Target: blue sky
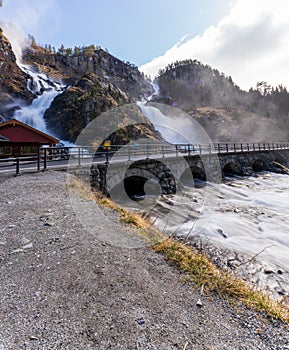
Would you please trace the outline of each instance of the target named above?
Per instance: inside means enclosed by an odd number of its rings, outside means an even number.
[[[3,7],[0,11],[0,19],[18,24],[27,33],[33,34],[38,42],[42,44],[50,44],[58,49],[62,43],[67,47],[72,47],[93,44],[106,48],[113,54],[122,59],[138,65],[146,63],[163,53],[185,35],[196,36],[212,23],[216,23],[227,11],[230,0],[218,0],[216,5],[216,0],[204,0],[200,1],[188,0],[87,0],[80,1],[62,0],[55,1],[47,0],[3,0]],[[28,12],[34,13],[31,17]]]
[[[238,85],[245,89],[256,86],[257,82],[263,80],[274,86],[281,83],[289,87],[289,22],[288,18],[289,6],[288,0],[164,0],[86,0],[80,1],[72,0],[3,0],[3,6],[0,10],[0,20],[6,34],[17,51],[17,45],[23,45],[25,34],[32,34],[38,43],[51,45],[59,48],[61,44],[70,47],[94,44],[108,49],[110,53],[125,61],[138,65],[143,72],[153,77],[157,74],[158,70],[173,61],[188,58],[197,59],[231,76]]]

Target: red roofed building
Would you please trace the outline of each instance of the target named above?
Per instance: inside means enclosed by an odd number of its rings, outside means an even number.
[[[0,158],[15,157],[31,155],[36,155],[40,146],[47,145],[51,147],[56,145],[59,141],[59,140],[36,129],[24,123],[14,119],[13,119],[0,124]]]

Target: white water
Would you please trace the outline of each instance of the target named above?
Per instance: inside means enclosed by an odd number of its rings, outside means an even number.
[[[155,215],[154,225],[169,234],[177,234],[182,237],[201,238],[224,251],[240,254],[248,259],[258,255],[254,260],[254,265],[259,267],[248,272],[251,276],[250,280],[276,295],[280,294],[280,290],[289,296],[289,176],[275,173],[264,173],[254,177],[228,180],[220,185],[208,184],[202,188],[194,188],[192,183],[181,193],[169,198],[163,197],[157,204],[151,214]],[[183,120],[165,116],[161,111],[154,107],[145,105],[141,102],[140,107],[144,115],[153,123],[155,127],[162,135],[166,141],[173,143],[183,143],[184,141],[181,136],[185,135],[184,139],[194,143],[200,142],[188,124],[181,122]],[[266,275],[263,271],[268,270],[273,271],[273,275]],[[204,141],[204,135],[200,138]]]
[[[239,254],[249,260],[256,255],[254,262],[255,266],[259,266],[258,275],[251,265],[248,273],[252,275],[252,280],[262,287],[278,295],[281,290],[289,294],[289,175],[270,173],[263,173],[255,177],[226,180],[219,188],[213,184],[209,184],[202,188],[186,187],[183,192],[172,197],[168,201],[165,197],[159,201],[152,216],[158,217],[154,223],[158,228],[170,235],[176,233],[179,237],[196,239],[200,239],[217,247],[224,251]],[[218,195],[215,208],[210,208],[209,217],[205,212],[204,204],[205,196]],[[272,275],[265,275],[265,270],[273,271]],[[179,217],[185,212],[188,220]],[[281,270],[283,275],[278,275]]]
[[[159,104],[155,104],[155,106],[147,105],[142,102],[138,102],[138,106],[139,106],[142,112],[150,121],[154,126],[155,129],[160,132],[165,141],[175,144],[209,143],[209,138],[199,124],[191,118],[185,113],[175,108],[167,106],[168,113],[164,114],[157,106],[163,107]]]
[[[44,113],[50,106],[55,97],[59,94],[62,93],[65,87],[61,82],[53,80],[44,74],[35,73],[28,66],[24,65],[19,65],[20,68],[31,77],[27,84],[27,88],[36,95],[39,95],[33,100],[31,105],[24,106],[18,110],[14,114],[14,118],[27,124],[45,133],[49,134],[44,118]]]

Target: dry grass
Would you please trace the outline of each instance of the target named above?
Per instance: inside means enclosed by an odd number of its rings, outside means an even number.
[[[192,247],[184,244],[173,238],[168,238],[163,233],[152,227],[150,223],[138,214],[132,213],[119,206],[113,201],[97,192],[92,192],[88,186],[74,177],[72,186],[81,196],[89,200],[93,200],[99,205],[114,211],[118,214],[121,222],[129,225],[136,230],[133,231],[148,243],[154,251],[163,255],[165,260],[186,274],[186,279],[194,283],[196,287],[202,286],[204,290],[216,293],[222,297],[240,300],[246,306],[252,308],[258,311],[265,312],[272,317],[283,321],[289,324],[289,307],[288,303],[279,302],[272,299],[266,294],[261,291],[257,290],[237,276],[230,272],[226,272],[218,269],[205,255],[198,252]]]
[[[259,311],[264,311],[270,316],[289,323],[289,305],[273,300],[266,294],[255,289],[238,277],[229,272],[225,272],[217,269],[215,265],[209,261],[205,255],[199,253],[192,247],[187,246],[173,239],[169,238],[157,244],[152,247],[155,251],[164,255],[165,260],[171,263],[179,269],[187,274],[190,280],[197,286],[203,286],[207,290],[218,293],[222,297],[238,298],[244,305],[255,309]]]

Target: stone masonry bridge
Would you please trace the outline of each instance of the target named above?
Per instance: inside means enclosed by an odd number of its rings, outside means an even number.
[[[243,144],[233,144],[181,145],[147,145],[134,149],[130,146],[123,146],[120,150],[114,149],[112,145],[106,152],[106,161],[93,163],[90,170],[91,185],[106,194],[113,195],[126,192],[131,197],[151,193],[173,194],[184,184],[198,179],[213,182],[221,182],[224,176],[235,175],[246,176],[262,171],[269,171],[286,173],[289,166],[289,143]]]

